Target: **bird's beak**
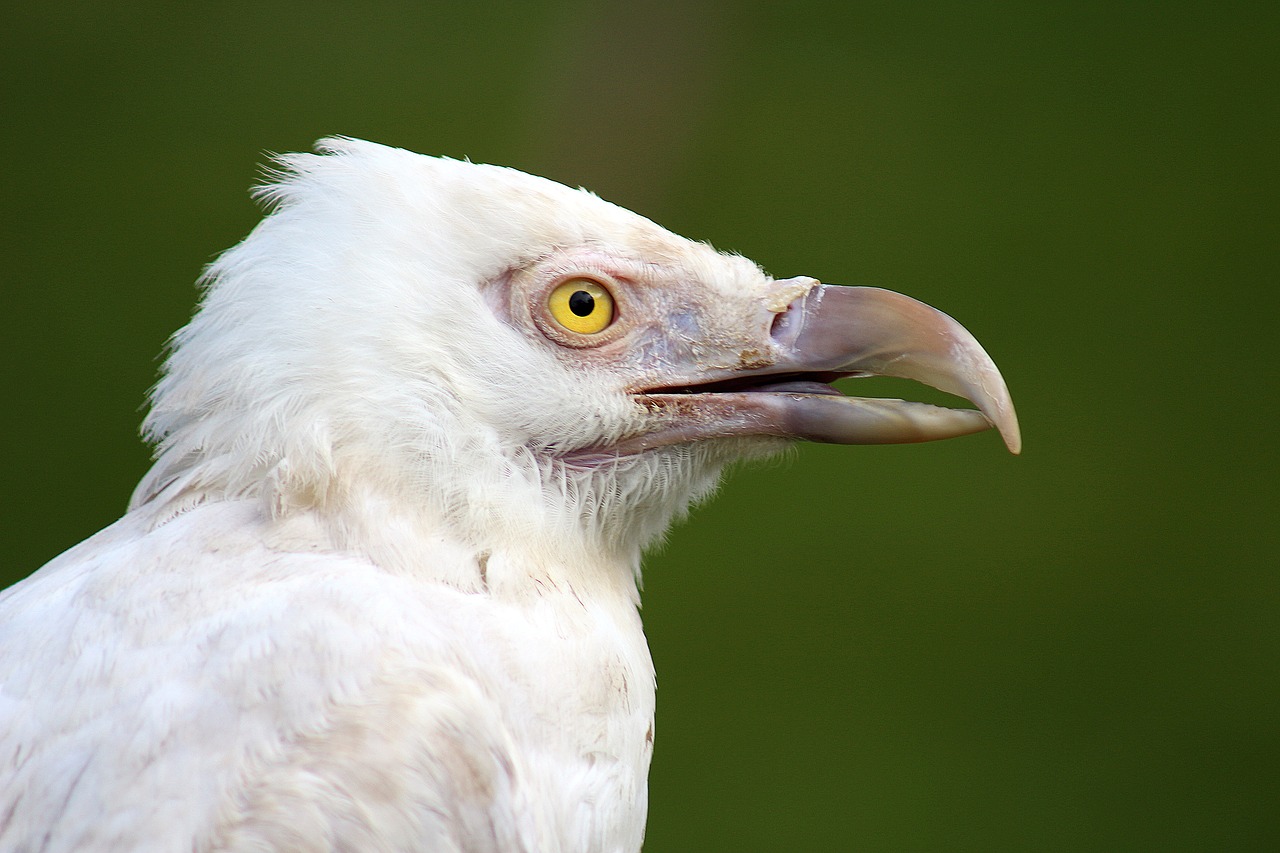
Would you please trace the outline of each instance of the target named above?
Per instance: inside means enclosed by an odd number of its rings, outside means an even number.
[[[770,332],[775,360],[766,367],[710,373],[702,382],[679,387],[655,388],[637,396],[664,424],[649,434],[626,441],[638,450],[684,441],[736,435],[772,435],[845,445],[918,442],[960,436],[996,427],[1011,453],[1020,453],[1021,441],[1016,414],[1000,371],[975,338],[961,325],[942,312],[903,295],[879,288],[814,285],[774,317]],[[839,378],[872,375],[912,379],[970,400],[979,410],[946,408],[901,400],[847,397],[827,383]]]

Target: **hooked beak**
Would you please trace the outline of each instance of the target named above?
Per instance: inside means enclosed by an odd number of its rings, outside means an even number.
[[[736,371],[718,371],[701,384],[646,390],[635,398],[659,417],[660,428],[624,441],[615,450],[626,452],[714,437],[757,435],[790,437],[835,444],[872,444],[919,442],[965,435],[996,427],[1011,453],[1020,453],[1021,441],[1016,415],[1006,386],[996,366],[976,339],[950,316],[906,296],[880,288],[815,285],[774,318],[771,334],[776,360],[766,367]],[[872,375],[912,379],[967,399],[979,409],[953,409],[893,399],[847,397],[829,384],[837,378]]]

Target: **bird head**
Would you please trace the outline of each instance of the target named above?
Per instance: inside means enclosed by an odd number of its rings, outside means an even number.
[[[156,463],[133,500],[168,514],[213,498],[260,498],[276,518],[299,512],[398,517],[410,506],[416,523],[479,544],[496,537],[637,551],[714,485],[728,462],[775,452],[795,439],[851,444],[920,441],[998,428],[1010,450],[1020,448],[1016,418],[1000,373],[975,339],[947,315],[891,291],[823,285],[811,278],[772,279],[749,260],[685,239],[589,193],[506,168],[435,158],[350,139],[330,139],[315,154],[287,155],[260,194],[273,209],[247,238],[210,265],[197,314],[174,338],[143,429],[156,446]],[[970,399],[978,410],[844,396],[829,384],[837,378],[874,374],[912,378]]]

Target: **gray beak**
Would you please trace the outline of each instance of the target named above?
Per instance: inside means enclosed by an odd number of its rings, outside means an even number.
[[[801,394],[788,408],[796,436],[831,443],[895,443],[946,438],[996,427],[1011,453],[1020,453],[1021,439],[1016,414],[1006,385],[994,362],[971,333],[948,315],[902,294],[878,288],[817,285],[782,317],[774,335],[784,352],[772,371],[886,376],[915,380],[971,401],[981,411],[956,410],[903,401]]]
[[[658,416],[661,428],[623,442],[618,451],[631,452],[679,442],[727,436],[769,435],[840,444],[907,443],[949,438],[996,428],[1012,454],[1021,452],[1020,430],[1009,392],[995,364],[975,338],[951,317],[914,299],[880,288],[815,285],[774,318],[770,332],[776,360],[766,367],[705,377],[706,384],[674,389],[656,389],[635,397]],[[845,396],[828,383],[842,377],[873,375],[915,380],[971,401],[978,409],[953,409],[908,401]]]

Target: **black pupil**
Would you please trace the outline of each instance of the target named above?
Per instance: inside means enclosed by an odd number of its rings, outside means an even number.
[[[591,294],[585,291],[580,290],[575,292],[569,297],[568,304],[571,311],[576,315],[580,317],[585,317],[591,314],[595,308],[595,299]]]

